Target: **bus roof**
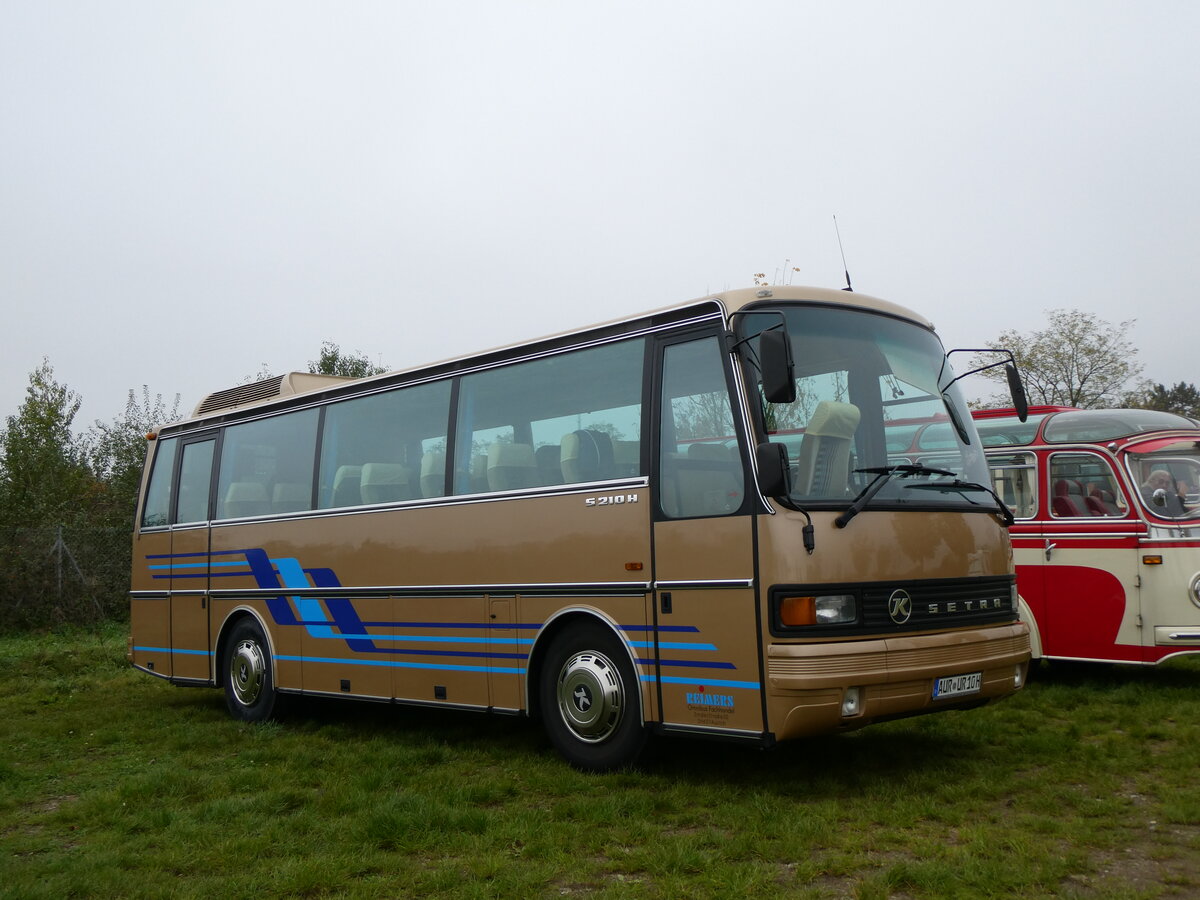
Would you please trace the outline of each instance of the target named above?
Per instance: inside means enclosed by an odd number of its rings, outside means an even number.
[[[859,308],[905,319],[932,330],[932,322],[910,309],[866,294],[834,289],[792,285],[765,285],[760,287],[729,290],[693,300],[538,338],[357,379],[295,372],[214,392],[202,399],[193,412],[192,419],[260,406],[298,395],[336,389],[350,382],[362,383],[403,379],[416,373],[428,372],[432,376],[450,374],[472,364],[511,355],[516,350],[527,349],[533,353],[593,333],[612,332],[644,319],[648,325],[688,320],[693,317],[723,316],[756,303],[787,302],[808,302]]]
[[[1031,406],[1027,422],[1020,423],[1014,409],[973,410],[984,447],[1027,445],[1040,441],[1046,443],[1103,443],[1153,432],[1188,430],[1197,430],[1198,424],[1187,417],[1163,411],[1143,409],[1082,409],[1052,406]]]

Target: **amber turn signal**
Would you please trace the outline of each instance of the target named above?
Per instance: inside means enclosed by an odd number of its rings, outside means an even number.
[[[781,598],[779,608],[780,621],[787,626],[803,626],[816,624],[816,598],[812,596],[791,596]]]

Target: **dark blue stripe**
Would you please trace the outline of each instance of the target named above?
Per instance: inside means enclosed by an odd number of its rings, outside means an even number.
[[[734,664],[726,662],[715,662],[659,659],[657,663],[663,666],[700,668],[717,669],[737,669]],[[638,658],[637,663],[644,665],[654,665],[656,660]]]

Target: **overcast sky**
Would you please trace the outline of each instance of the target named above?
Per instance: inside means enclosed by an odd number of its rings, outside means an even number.
[[[836,214],[855,289],[914,307],[934,321],[946,346],[979,346],[1007,329],[1041,330],[1047,309],[1077,308],[1129,329],[1150,380],[1200,383],[1200,203],[1200,2],[817,3],[813,2],[347,2],[72,2],[0,0],[0,300],[3,304],[0,415],[14,414],[42,357],[85,401],[76,425],[118,416],[130,388],[181,397],[181,409],[262,371],[304,370],[325,339],[398,369],[752,284],[754,274],[837,288],[844,282],[833,218]]]

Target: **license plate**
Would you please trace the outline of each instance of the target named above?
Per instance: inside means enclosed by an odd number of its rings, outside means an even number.
[[[981,691],[982,677],[982,672],[971,673],[940,678],[934,682],[932,695],[934,699],[975,693]]]

